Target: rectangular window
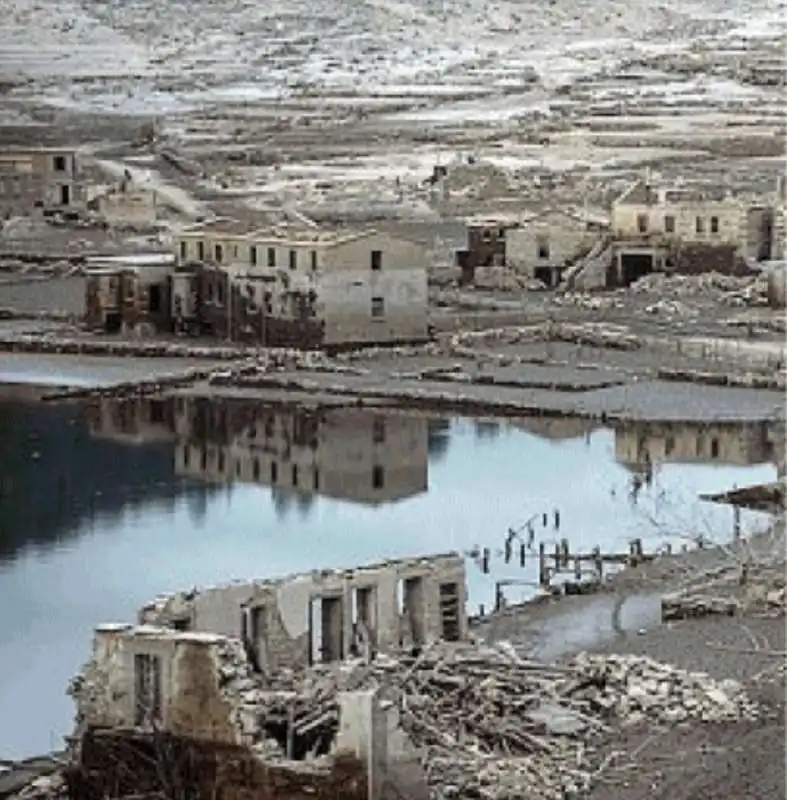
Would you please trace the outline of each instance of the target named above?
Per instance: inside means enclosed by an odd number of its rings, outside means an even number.
[[[639,214],[637,217],[637,228],[640,233],[646,233],[648,229],[648,216],[645,214]]]
[[[253,266],[257,264],[257,250],[256,246],[251,245],[249,249],[249,260],[251,265]]]
[[[315,251],[311,251],[311,270],[315,272],[318,268],[317,252]]]
[[[372,297],[371,302],[371,316],[375,318],[382,318],[385,312],[384,305],[384,298],[380,297]]]
[[[180,257],[185,260],[187,257],[187,244],[185,241],[181,241],[180,244]]]
[[[719,218],[716,216],[712,216],[710,220],[710,233],[719,233]]]
[[[695,227],[696,233],[704,233],[705,228],[704,219],[701,217],[696,217],[695,223]]]
[[[153,722],[161,719],[161,666],[159,657],[146,654],[135,654],[134,658],[135,712],[135,726],[148,726]]]
[[[372,488],[376,489],[380,489],[384,487],[384,467],[377,465],[373,467],[372,474]]]
[[[373,443],[383,443],[385,440],[385,419],[381,417],[378,417],[373,420],[373,430],[372,435]]]
[[[289,250],[289,269],[294,271],[297,267],[297,250]]]
[[[269,247],[267,251],[267,263],[268,267],[276,267],[276,251],[274,247]]]
[[[204,247],[204,242],[200,241],[197,244],[197,255],[198,261],[204,261],[205,252]]]
[[[537,244],[537,253],[539,259],[550,259],[550,250],[549,243],[547,239],[543,237],[539,237]]]
[[[221,244],[216,244],[214,248],[214,253],[216,263],[222,263],[223,257],[223,248]]]
[[[54,170],[60,172],[66,171],[66,158],[63,156],[54,156]]]
[[[664,219],[664,229],[666,233],[675,233],[675,217],[670,215],[666,215]]]
[[[370,266],[372,271],[380,271],[382,268],[382,251],[377,250],[373,250],[371,253],[371,262]]]

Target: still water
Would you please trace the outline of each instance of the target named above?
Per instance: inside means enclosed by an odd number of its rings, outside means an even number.
[[[24,757],[57,747],[71,726],[73,709],[64,687],[88,655],[92,625],[102,621],[131,621],[139,607],[157,593],[238,578],[268,577],[315,568],[350,566],[391,557],[502,546],[507,530],[535,517],[537,539],[568,538],[574,547],[626,550],[628,538],[637,535],[652,549],[677,531],[729,537],[733,526],[733,511],[696,501],[697,493],[776,478],[770,446],[762,426],[700,428],[660,424],[589,430],[576,421],[484,422],[338,408],[320,411],[275,409],[253,402],[220,403],[182,398],[176,400],[98,401],[88,406],[0,403],[0,758]],[[506,564],[498,552],[485,576],[471,559],[467,564],[471,609],[492,602],[494,581],[507,578],[535,581],[536,563]],[[509,591],[509,600],[520,600],[533,589],[523,585]],[[744,528],[764,525],[761,516],[744,516]],[[561,514],[559,531],[553,530],[555,509]]]

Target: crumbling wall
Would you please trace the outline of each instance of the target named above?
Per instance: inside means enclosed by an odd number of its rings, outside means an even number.
[[[466,611],[466,586],[464,560],[457,554],[396,561],[351,570],[319,571],[271,581],[254,581],[159,597],[140,610],[138,622],[145,624],[186,626],[190,629],[243,638],[256,653],[260,669],[275,671],[284,667],[307,666],[311,661],[345,659],[354,651],[393,652],[403,647],[424,646],[445,638],[463,640],[468,634]],[[330,609],[323,609],[323,600],[333,603]],[[330,619],[330,630],[323,629]]]
[[[158,725],[173,733],[226,742],[242,742],[242,737],[233,712],[237,711],[230,699],[221,694],[218,678],[224,653],[219,649],[223,642],[222,638],[123,625],[103,625],[96,630],[92,657],[81,674],[72,681],[70,691],[77,705],[77,732],[95,727],[110,728],[132,727],[137,724],[137,705],[140,699],[135,696],[136,667],[135,658],[139,655],[158,659],[160,708],[149,710]]]
[[[223,800],[368,800],[368,778],[365,762],[349,754],[307,762],[264,763],[243,747],[165,734],[145,734],[140,732],[95,730],[87,732],[82,741],[79,761],[67,770],[66,781],[71,800],[103,800],[108,797],[131,797],[152,796],[159,792],[170,797],[173,786],[178,788],[178,796]]]

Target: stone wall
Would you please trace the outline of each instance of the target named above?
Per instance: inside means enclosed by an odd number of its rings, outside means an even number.
[[[157,660],[159,672],[159,707],[149,709],[159,726],[174,734],[231,743],[241,743],[239,732],[233,724],[232,704],[221,694],[217,679],[221,660],[222,637],[173,632],[165,630],[135,628],[129,625],[104,625],[96,629],[92,657],[81,675],[72,683],[71,692],[77,704],[77,732],[93,728],[127,728],[137,725],[138,699],[135,695],[136,658],[140,656]]]
[[[738,275],[747,274],[748,270],[739,255],[736,246],[731,244],[725,244],[711,245],[682,243],[676,250],[674,271],[686,274],[695,274],[713,272],[728,275]]]

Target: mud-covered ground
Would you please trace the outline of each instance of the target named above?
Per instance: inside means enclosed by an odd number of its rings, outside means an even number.
[[[559,658],[587,645],[595,652],[642,655],[691,671],[706,673],[717,680],[736,679],[762,704],[763,716],[756,723],[738,722],[713,725],[691,722],[655,729],[649,726],[618,730],[603,746],[600,761],[605,765],[590,796],[591,800],[754,800],[785,797],[785,623],[783,614],[745,614],[733,617],[709,617],[659,624],[659,597],[695,580],[701,586],[703,576],[747,554],[757,563],[783,563],[783,526],[777,525],[774,531],[737,549],[697,550],[620,573],[605,593],[528,605],[492,618],[475,629],[484,637],[509,640],[522,652],[537,658]],[[560,636],[581,615],[588,616],[595,638],[592,645]],[[711,590],[712,594],[726,594],[739,588],[734,585],[731,590]]]
[[[59,136],[89,144],[85,153],[127,160],[236,215],[290,203],[318,218],[443,221],[477,208],[537,206],[547,198],[599,207],[645,165],[655,166],[667,179],[687,174],[757,191],[771,188],[782,158],[784,4],[779,0],[762,0],[743,6],[710,0],[697,3],[674,0],[656,7],[641,3],[520,2],[349,0],[316,5],[306,0],[288,5],[236,1],[102,4],[91,0],[1,0],[4,27],[0,33],[0,117],[7,142]],[[140,130],[155,120],[157,150],[168,146],[198,166],[190,176],[177,172],[141,145]],[[437,194],[424,183],[436,165],[450,165],[448,180]],[[449,253],[444,233],[425,232],[442,259]]]

